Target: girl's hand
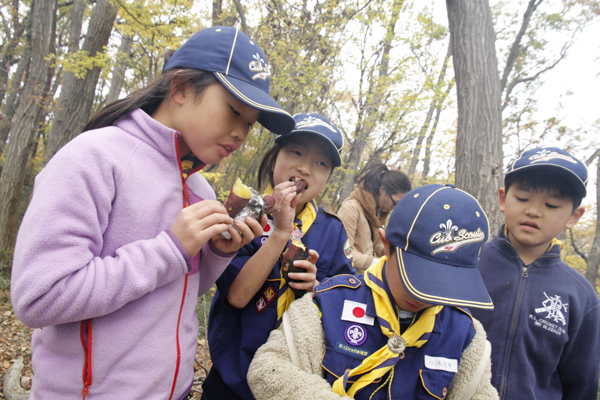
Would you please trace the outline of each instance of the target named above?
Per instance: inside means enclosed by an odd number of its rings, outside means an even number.
[[[228,229],[228,225],[232,223],[232,219],[228,214],[225,208],[219,201],[213,200],[204,200],[189,206],[181,210],[170,230],[178,239],[190,258],[196,255],[204,245],[213,237]]]
[[[274,229],[286,232],[290,234],[294,231],[295,208],[301,196],[296,194],[296,188],[293,182],[287,181],[279,184],[274,187],[273,192],[276,202],[272,209],[272,216],[274,224]]]
[[[308,292],[314,292],[314,288],[320,283],[316,279],[317,268],[315,264],[319,258],[318,253],[314,250],[308,250],[309,258],[306,260],[298,260],[294,261],[294,266],[303,268],[307,271],[303,273],[296,272],[294,273],[289,273],[289,278],[304,281],[302,282],[289,282],[289,286],[293,288],[293,289],[304,290]]]
[[[246,217],[244,221],[236,217],[233,222],[241,231],[242,235],[239,234],[237,230],[230,226],[228,227],[228,231],[231,236],[231,239],[227,239],[220,234],[215,236],[211,239],[213,245],[220,251],[227,253],[231,253],[237,251],[242,247],[251,242],[254,238],[263,234],[263,229],[266,225],[268,221],[267,215],[263,215],[260,222],[251,217]]]

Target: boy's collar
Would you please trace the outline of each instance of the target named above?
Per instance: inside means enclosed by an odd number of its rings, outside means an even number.
[[[553,250],[554,246],[558,246],[558,251],[559,255],[560,253],[564,247],[564,243],[560,240],[554,237],[550,243],[549,247],[546,251],[546,253],[554,252]],[[500,230],[501,234],[501,237],[508,241],[508,242],[512,244],[509,237],[508,232],[508,228],[506,224],[503,224],[503,225]]]

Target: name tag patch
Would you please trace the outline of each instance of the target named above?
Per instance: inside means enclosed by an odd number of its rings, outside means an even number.
[[[338,350],[357,356],[365,357],[365,358],[369,356],[369,352],[364,350],[359,349],[348,345],[341,342],[337,341],[335,346]]]
[[[429,369],[446,371],[456,373],[458,369],[458,363],[456,359],[450,359],[442,357],[434,357],[425,355],[425,367]]]

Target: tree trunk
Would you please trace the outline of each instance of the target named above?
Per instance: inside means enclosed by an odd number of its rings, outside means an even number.
[[[4,99],[8,81],[9,70],[13,62],[18,45],[21,40],[25,26],[22,21],[19,21],[19,14],[18,12],[19,0],[13,0],[10,8],[11,22],[14,30],[12,33],[7,26],[5,34],[8,39],[2,47],[2,51],[0,55],[0,104]]]
[[[457,91],[458,120],[456,146],[456,185],[478,199],[489,220],[491,237],[495,234],[501,223],[501,215],[498,210],[497,197],[498,190],[502,183],[503,172],[502,168],[503,160],[500,91],[500,85],[495,47],[495,37],[490,6],[488,0],[446,0],[449,23],[450,37]]]
[[[0,178],[0,256],[5,260],[10,259],[16,238],[18,209],[22,190],[24,175],[34,137],[37,129],[36,122],[41,111],[49,85],[51,71],[49,57],[53,45],[55,26],[56,1],[41,0],[35,0],[32,4],[31,18],[33,18],[31,47],[32,51],[29,76],[25,84],[24,92],[14,119],[10,137],[10,142],[6,151],[6,158]]]
[[[593,244],[588,257],[587,260],[586,279],[595,287],[598,274],[598,270],[600,265],[600,198],[600,179],[598,179],[596,185],[596,223],[596,227]],[[600,156],[597,159],[597,177],[600,177]]]
[[[0,155],[2,155],[7,138],[12,125],[12,120],[18,106],[18,99],[22,91],[21,85],[28,72],[31,55],[31,42],[32,18],[30,14],[25,32],[23,51],[20,55],[20,59],[15,72],[11,78],[11,88],[8,92],[8,96],[4,99],[4,103],[2,105],[2,113],[4,114],[4,118],[0,126]]]
[[[363,109],[365,113],[364,124],[361,124],[362,119],[360,116],[356,128],[355,140],[350,145],[349,155],[347,159],[347,171],[344,176],[342,189],[340,192],[340,202],[347,198],[354,189],[355,178],[361,156],[367,142],[368,137],[376,125],[380,117],[378,111],[380,103],[383,99],[382,92],[386,87],[389,64],[389,54],[392,47],[392,41],[394,36],[394,32],[404,0],[395,0],[392,7],[392,14],[387,28],[387,32],[383,42],[383,49],[378,77],[374,85],[372,100],[366,100]]]
[[[114,68],[113,67],[111,85],[105,103],[109,104],[119,99],[119,95],[125,78],[125,73],[129,65],[129,61],[131,57],[131,52],[133,39],[132,36],[123,36],[121,42],[118,52],[118,61]]]
[[[87,71],[85,77],[81,79],[71,72],[65,72],[60,96],[51,129],[48,136],[48,140],[44,162],[44,166],[57,151],[80,132],[88,121],[101,68],[95,65],[91,70]],[[98,0],[90,19],[85,41],[82,47],[82,51],[86,52],[88,56],[93,57],[107,45],[118,8],[109,0]]]

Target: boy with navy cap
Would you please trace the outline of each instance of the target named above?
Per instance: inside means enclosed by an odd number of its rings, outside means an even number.
[[[260,348],[253,360],[248,375],[248,381],[256,399],[340,399],[346,396],[358,399],[400,399],[404,398],[497,399],[497,393],[490,383],[490,349],[482,325],[471,316],[466,307],[494,309],[477,268],[478,252],[488,237],[488,223],[486,215],[473,197],[451,185],[427,185],[406,193],[392,212],[387,229],[378,231],[387,255],[368,269],[363,276],[342,275],[331,278],[317,286],[314,295],[308,294],[292,304],[283,318],[282,329],[272,332],[266,344]]]
[[[599,299],[592,285],[579,273],[560,260],[562,243],[555,238],[565,229],[571,229],[584,212],[581,202],[585,196],[588,177],[586,166],[567,152],[559,148],[549,147],[525,151],[510,167],[505,176],[505,187],[499,190],[500,211],[504,213],[505,223],[500,229],[497,236],[483,247],[479,264],[479,268],[495,306],[494,312],[477,311],[473,312],[487,330],[492,347],[492,383],[497,389],[502,399],[597,399],[600,356]]]

